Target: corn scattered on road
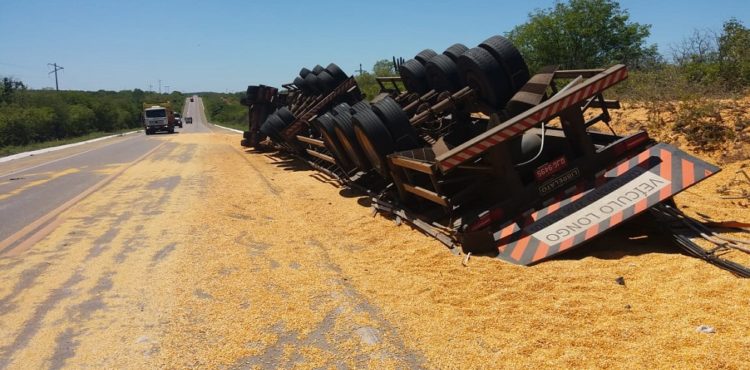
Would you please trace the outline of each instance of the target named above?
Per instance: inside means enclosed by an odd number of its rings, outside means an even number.
[[[155,137],[162,142],[154,152],[124,170],[119,176],[60,215],[54,229],[27,250],[0,258],[0,368],[150,368],[602,368],[746,368],[750,361],[750,283],[675,251],[665,239],[639,227],[625,227],[559,259],[526,269],[487,258],[473,257],[467,267],[435,241],[405,226],[370,214],[367,198],[336,187],[330,180],[294,161],[259,153],[246,153],[238,148],[238,135],[215,131]],[[715,334],[696,333],[699,324],[715,327]],[[614,282],[623,276],[624,286]]]

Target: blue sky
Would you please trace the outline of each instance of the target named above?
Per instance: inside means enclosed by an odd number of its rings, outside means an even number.
[[[271,0],[159,1],[101,0],[97,1],[1,0],[0,5],[0,75],[19,78],[33,88],[55,87],[48,63],[56,62],[65,68],[60,74],[60,89],[84,90],[149,88],[158,89],[158,80],[172,91],[242,91],[249,84],[277,85],[291,81],[301,67],[336,62],[350,75],[362,64],[364,69],[370,69],[376,60],[398,56],[409,58],[424,48],[432,48],[439,52],[457,41],[472,47],[491,35],[501,34],[526,21],[529,11],[553,6],[553,0],[505,1],[461,0],[407,1],[316,1],[300,2]],[[689,0],[622,0],[619,5],[629,11],[632,21],[652,25],[649,43],[656,43],[663,54],[669,54],[669,46],[678,43],[696,29],[720,30],[723,22],[733,16],[750,27],[750,0],[693,1]]]

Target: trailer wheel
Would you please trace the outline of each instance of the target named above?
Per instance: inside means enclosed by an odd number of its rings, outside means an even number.
[[[317,66],[313,67],[312,72],[313,74],[317,75],[325,69],[320,65],[315,65]]]
[[[371,109],[371,106],[369,102],[365,100],[362,100],[356,103],[351,107],[355,112],[359,112],[363,110],[370,109]]]
[[[294,122],[296,119],[295,115],[286,107],[282,107],[276,111],[276,113],[281,120],[286,124],[288,125]]]
[[[433,57],[437,55],[437,54],[434,50],[430,49],[425,49],[417,54],[414,58],[414,59],[418,61],[422,64],[424,65]]]
[[[336,135],[335,129],[334,116],[329,113],[322,114],[310,123],[319,130],[323,138],[325,145],[334,156],[340,167],[347,171],[353,167],[352,163],[349,159],[347,154]]]
[[[522,56],[519,51],[507,38],[497,35],[487,39],[478,46],[483,48],[492,54],[495,59],[502,65],[506,73],[509,77],[515,91],[517,91],[528,81],[530,77],[528,68]]]
[[[348,103],[344,102],[335,106],[332,110],[333,111],[335,115],[342,114],[350,114],[350,111],[351,107]]]
[[[378,117],[373,110],[363,110],[352,117],[356,137],[365,154],[372,165],[377,172],[386,178],[390,178],[386,156],[394,152],[395,148],[394,141],[388,129]]]
[[[299,75],[301,78],[305,78],[307,75],[311,73],[312,72],[308,69],[304,67],[300,70]]]
[[[461,55],[468,50],[468,47],[460,43],[456,43],[447,48],[443,53],[443,55],[445,55],[455,62],[460,56]]]
[[[300,77],[295,77],[293,84],[297,87],[301,89],[305,86],[305,82],[304,78]]]
[[[284,141],[280,134],[280,132],[286,127],[285,123],[275,112],[267,117],[266,121],[261,125],[261,132],[273,140],[278,143],[282,143]]]
[[[342,83],[343,82],[348,79],[348,75],[337,65],[334,63],[330,63],[325,69],[334,79],[335,80],[337,85]]]
[[[407,90],[421,95],[429,91],[430,89],[427,79],[427,73],[424,65],[415,59],[411,59],[402,64],[399,69],[400,76]]]
[[[489,52],[482,48],[477,47],[468,50],[458,58],[458,63],[459,71],[464,82],[470,87],[475,90],[479,98],[487,104],[495,109],[502,109],[512,96],[513,90],[507,75],[499,63]]]
[[[317,76],[319,88],[323,93],[328,93],[333,90],[334,90],[337,85],[335,79],[325,70],[320,72]]]
[[[403,110],[399,104],[392,97],[386,97],[372,105],[372,110],[388,130],[390,134],[391,140],[395,147],[394,151],[397,150],[407,150],[419,147],[421,141],[414,127],[410,124],[408,115]]]
[[[459,90],[463,85],[459,74],[457,65],[449,56],[441,54],[431,58],[426,65],[427,80],[432,88],[437,91],[447,91],[454,92]]]
[[[317,76],[313,73],[309,73],[304,79],[305,80],[305,84],[310,93],[311,93],[315,95],[322,93],[319,89],[319,85]]]
[[[347,113],[342,113],[334,116],[334,119],[336,136],[347,154],[351,162],[358,168],[363,171],[365,171],[371,168],[370,162],[369,162],[357,140],[352,123],[351,115]]]

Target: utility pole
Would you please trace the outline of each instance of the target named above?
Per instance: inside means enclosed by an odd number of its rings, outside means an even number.
[[[163,93],[162,92],[161,85],[161,81],[159,78],[158,82],[159,90],[159,94]]]
[[[359,67],[359,69],[354,71],[359,72],[359,75],[362,75],[364,71],[362,68],[362,64],[360,62]]]
[[[52,66],[55,69],[47,74],[51,74],[53,73],[55,74],[56,90],[57,91],[59,91],[58,76],[58,71],[64,69],[62,66],[59,66],[55,63],[48,63],[48,66]]]

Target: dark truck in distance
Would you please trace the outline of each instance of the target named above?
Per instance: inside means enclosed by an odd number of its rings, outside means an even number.
[[[182,128],[183,126],[182,119],[180,113],[176,113],[175,111],[174,116],[175,122],[175,126]]]

